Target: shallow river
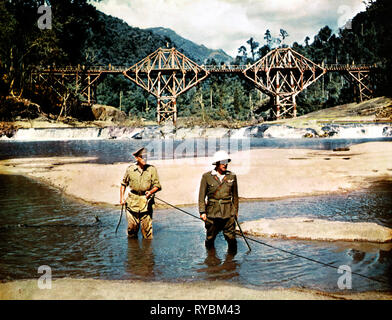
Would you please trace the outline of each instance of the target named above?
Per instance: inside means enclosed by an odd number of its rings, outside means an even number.
[[[245,242],[239,238],[238,253],[234,256],[227,254],[224,237],[220,234],[216,241],[216,251],[207,252],[204,247],[205,232],[202,222],[173,209],[154,211],[154,239],[150,241],[142,240],[128,240],[126,234],[126,223],[124,217],[118,233],[114,233],[119,217],[120,209],[97,207],[71,201],[58,191],[21,176],[0,176],[0,279],[12,279],[39,278],[38,267],[42,265],[51,266],[53,279],[65,277],[111,279],[134,279],[154,281],[177,281],[222,280],[253,288],[290,287],[301,287],[331,291],[338,291],[337,281],[341,275],[334,269],[251,242],[252,251],[248,252]],[[392,184],[381,184],[368,191],[354,192],[342,195],[308,197],[269,201],[240,203],[240,221],[268,218],[303,216],[345,221],[372,221],[392,228]],[[349,265],[353,271],[382,281],[377,282],[352,274],[352,291],[377,290],[392,290],[392,243],[386,245],[283,240],[260,239],[266,243],[336,266]],[[197,215],[196,207],[188,207],[187,211]],[[100,222],[95,222],[95,216],[99,217]]]
[[[366,142],[383,141],[392,141],[392,137],[383,137],[379,138],[366,138],[344,139],[327,138],[311,139],[292,139],[270,138],[266,139],[262,138],[240,139],[217,138],[176,140],[167,139],[157,140],[77,140],[51,141],[10,141],[0,140],[0,160],[12,158],[31,157],[73,156],[84,157],[97,157],[90,162],[104,163],[123,162],[129,161],[132,158],[131,153],[141,147],[147,147],[149,159],[170,159],[188,157],[195,157],[212,156],[218,148],[222,148],[231,153],[242,150],[269,148],[298,148],[320,150],[331,150],[335,148],[349,147],[353,145]]]

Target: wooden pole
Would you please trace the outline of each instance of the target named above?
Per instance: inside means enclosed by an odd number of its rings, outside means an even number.
[[[210,105],[211,111],[213,107],[212,98],[212,88],[210,85]]]
[[[123,91],[120,91],[119,98],[119,108],[121,112],[122,110],[122,99]]]
[[[90,90],[91,85],[90,87],[91,81],[90,74],[88,74],[88,103],[90,106],[91,102],[91,88]]]

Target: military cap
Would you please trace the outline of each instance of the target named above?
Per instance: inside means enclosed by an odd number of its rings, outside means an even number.
[[[139,149],[133,153],[133,156],[138,157],[142,155],[142,154],[147,152],[146,148],[143,147]]]

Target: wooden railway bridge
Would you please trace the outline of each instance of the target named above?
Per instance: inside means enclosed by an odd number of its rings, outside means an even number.
[[[373,93],[370,74],[376,69],[376,65],[318,65],[290,48],[279,48],[272,51],[252,65],[198,65],[174,48],[160,48],[131,67],[108,66],[104,67],[75,67],[38,69],[31,74],[32,83],[47,85],[61,96],[69,86],[83,97],[84,103],[91,105],[96,101],[96,89],[99,82],[107,74],[122,75],[157,98],[157,119],[159,123],[172,120],[175,124],[177,117],[177,108],[176,101],[179,95],[194,87],[213,73],[233,73],[241,75],[253,83],[255,87],[272,98],[274,103],[274,116],[278,119],[282,117],[296,117],[296,96],[328,72],[339,72],[347,79],[353,83],[358,90],[360,100],[369,99]]]

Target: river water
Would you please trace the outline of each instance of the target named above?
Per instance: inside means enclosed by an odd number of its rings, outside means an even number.
[[[222,148],[231,153],[242,150],[269,148],[296,148],[322,150],[332,150],[336,148],[342,148],[357,144],[366,142],[385,141],[392,141],[392,137],[379,137],[377,138],[360,138],[346,139],[324,138],[310,139],[252,138],[239,139],[225,138],[192,139],[182,140],[150,140],[146,139],[140,140],[72,140],[50,141],[12,141],[0,140],[0,160],[12,158],[64,156],[93,157],[97,158],[91,162],[103,163],[126,162],[132,158],[131,153],[141,147],[146,147],[149,151],[149,159],[168,159],[190,157],[212,156],[218,148]]]
[[[0,280],[39,278],[38,268],[43,265],[51,267],[53,279],[62,277],[183,282],[207,280],[211,281],[220,280],[258,289],[282,287],[300,287],[329,291],[339,291],[337,283],[341,275],[334,269],[252,242],[252,251],[248,252],[246,244],[239,238],[238,253],[234,256],[227,253],[227,246],[222,234],[216,239],[216,251],[206,251],[204,244],[205,231],[202,222],[174,209],[157,210],[154,214],[154,241],[139,239],[128,240],[126,233],[126,222],[124,217],[118,233],[114,233],[120,214],[120,209],[93,206],[73,201],[63,196],[60,191],[22,176],[0,175]],[[240,203],[240,222],[262,218],[278,218],[300,216],[355,222],[370,221],[392,228],[392,184],[386,183],[375,185],[372,189],[342,194]],[[352,271],[381,281],[377,282],[352,274],[352,291],[392,290],[392,244],[379,244],[344,242],[299,241],[291,240],[259,239],[266,243],[338,267],[346,264]],[[1,158],[28,156],[97,156],[97,162],[108,163],[129,160],[128,152],[146,143],[137,141],[130,145],[129,141],[56,141],[41,145],[25,142],[1,142],[0,147]],[[351,145],[352,141],[324,141],[301,140],[296,146],[320,149],[327,149]],[[292,147],[281,140],[280,144],[267,142],[276,147]],[[188,207],[187,212],[197,215],[197,207]],[[253,141],[251,147],[263,147],[261,142]],[[164,157],[171,157],[167,152]],[[96,222],[96,215],[100,221]]]

